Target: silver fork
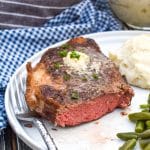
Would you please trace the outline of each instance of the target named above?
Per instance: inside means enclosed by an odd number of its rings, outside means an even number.
[[[11,92],[11,96],[14,97],[15,97],[12,101],[13,109],[18,120],[22,121],[31,122],[36,126],[40,133],[46,145],[48,150],[57,150],[57,148],[53,140],[53,139],[50,134],[49,134],[42,121],[40,118],[36,117],[35,113],[32,113],[29,109],[26,103],[24,95],[25,87],[25,82],[23,82],[23,78],[22,77],[18,75],[18,76],[14,78],[14,85],[12,82],[11,87],[11,89],[14,89],[14,86],[15,84],[16,92],[17,93]]]

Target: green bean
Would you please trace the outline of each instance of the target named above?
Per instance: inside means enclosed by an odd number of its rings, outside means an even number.
[[[149,92],[147,103],[150,104],[150,94]]]
[[[147,103],[150,104],[150,94],[149,92]],[[149,107],[149,111],[150,113],[150,109]]]
[[[135,131],[136,133],[140,133],[144,131],[145,127],[145,125],[144,121],[138,120],[136,124]]]
[[[136,139],[132,139],[127,141],[118,149],[121,150],[133,150],[136,144]]]
[[[147,125],[145,130],[149,130],[150,129],[149,125],[148,127]]]
[[[141,109],[150,108],[150,104],[141,104],[140,107]]]
[[[149,112],[149,109],[144,109],[140,112]]]
[[[139,134],[139,137],[143,139],[145,139],[150,138],[150,129],[147,130]]]
[[[148,126],[150,126],[150,120],[148,120],[144,123]]]
[[[130,132],[118,133],[117,136],[119,138],[126,141],[119,149],[120,150],[133,150],[136,144],[136,140],[139,140],[139,142],[141,149],[146,150],[150,150],[150,92],[148,96],[147,104],[144,104],[140,105],[140,108],[143,110],[140,112],[132,113],[128,115],[128,118],[132,121],[136,121],[135,132]],[[145,129],[146,127],[146,131]]]
[[[117,133],[117,137],[121,139],[126,141],[132,139],[138,139],[138,134],[134,132],[125,132],[123,133]]]
[[[150,120],[150,113],[148,112],[138,112],[136,113],[132,113],[128,115],[129,119],[132,121],[145,120]]]
[[[140,139],[139,142],[141,148],[143,149],[147,146],[146,145],[150,143],[150,139]]]
[[[146,127],[146,130],[149,130],[150,128],[150,127]]]
[[[143,149],[146,150],[150,150],[150,143]]]
[[[150,129],[150,120],[148,120],[144,123],[146,124],[146,128],[149,129]]]

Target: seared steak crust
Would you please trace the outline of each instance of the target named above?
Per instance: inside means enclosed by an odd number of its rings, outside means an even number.
[[[33,68],[31,67],[31,63],[27,63],[27,73],[28,71],[27,79],[26,100],[31,110],[38,112],[42,116],[53,122],[57,125],[62,126],[71,126],[97,119],[106,113],[111,111],[117,107],[127,107],[130,103],[131,99],[133,95],[133,91],[131,88],[122,77],[115,65],[102,53],[97,45],[94,40],[80,37],[69,40],[66,44],[59,47],[54,48],[50,48],[42,57],[39,63]],[[72,71],[68,66],[64,65],[63,57],[60,57],[59,52],[63,50],[70,52],[76,50],[90,56],[90,63],[97,63],[100,69],[97,73],[94,67],[94,69],[89,68],[90,73],[79,73],[76,71]],[[96,76],[92,75],[96,72]]]

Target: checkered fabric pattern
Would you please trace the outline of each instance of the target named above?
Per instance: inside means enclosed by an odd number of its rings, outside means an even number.
[[[5,89],[10,78],[17,68],[27,59],[40,50],[50,45],[63,40],[77,36],[85,34],[103,31],[118,30],[122,28],[121,24],[114,18],[108,4],[107,0],[83,0],[82,2],[64,11],[59,15],[50,20],[41,27],[27,28],[23,28],[7,30],[0,30],[0,129],[6,127],[7,121],[4,106],[4,95]]]

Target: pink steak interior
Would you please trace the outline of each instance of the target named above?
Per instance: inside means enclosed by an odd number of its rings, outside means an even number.
[[[86,122],[100,118],[102,116],[107,113],[112,111],[117,107],[119,106],[119,102],[120,96],[117,94],[107,94],[109,95],[105,95],[83,103],[70,107],[64,111],[63,111],[59,114],[56,115],[56,117],[55,124],[56,124],[63,127],[66,126],[73,126],[81,123]]]

